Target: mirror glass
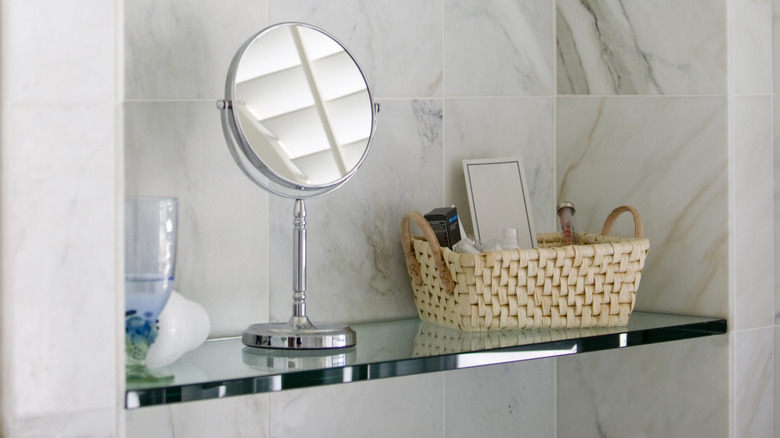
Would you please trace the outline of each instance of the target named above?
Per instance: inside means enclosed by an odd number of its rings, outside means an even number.
[[[276,193],[288,197],[300,198],[320,195],[339,186],[351,176],[363,161],[368,151],[375,120],[374,107],[364,75],[350,53],[335,39],[321,30],[302,23],[284,23],[267,28],[248,40],[235,56],[227,78],[226,101],[229,123],[238,151],[234,151],[234,158],[244,170],[255,182]],[[251,175],[256,169],[265,177],[259,181]]]

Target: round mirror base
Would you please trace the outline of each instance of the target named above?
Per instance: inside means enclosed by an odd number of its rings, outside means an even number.
[[[351,328],[342,324],[330,324],[324,323],[308,328],[296,328],[287,323],[263,323],[250,325],[242,334],[242,340],[243,344],[250,347],[301,350],[346,348],[356,345],[357,335]]]

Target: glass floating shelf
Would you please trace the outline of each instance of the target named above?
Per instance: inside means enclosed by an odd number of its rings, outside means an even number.
[[[722,334],[727,332],[726,319],[634,312],[627,326],[603,328],[522,330],[483,332],[462,332],[414,319],[356,325],[350,325],[357,333],[358,345],[347,349],[298,351],[246,348],[239,338],[209,340],[164,369],[175,376],[174,381],[165,385],[128,386],[125,401],[126,409],[157,405],[278,391],[292,389],[411,375],[605,350]]]

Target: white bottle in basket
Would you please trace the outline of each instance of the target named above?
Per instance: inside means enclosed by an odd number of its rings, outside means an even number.
[[[501,245],[502,249],[507,250],[519,249],[517,234],[517,228],[504,228],[503,239]]]

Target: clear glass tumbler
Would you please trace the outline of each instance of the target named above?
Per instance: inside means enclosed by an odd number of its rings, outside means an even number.
[[[158,332],[157,319],[173,290],[176,256],[178,209],[178,202],[177,198],[159,197],[130,197],[125,200],[125,272],[126,378],[128,384],[151,383],[166,380],[172,380],[172,376],[156,371],[149,370],[146,366],[145,361],[148,350],[155,340]]]

